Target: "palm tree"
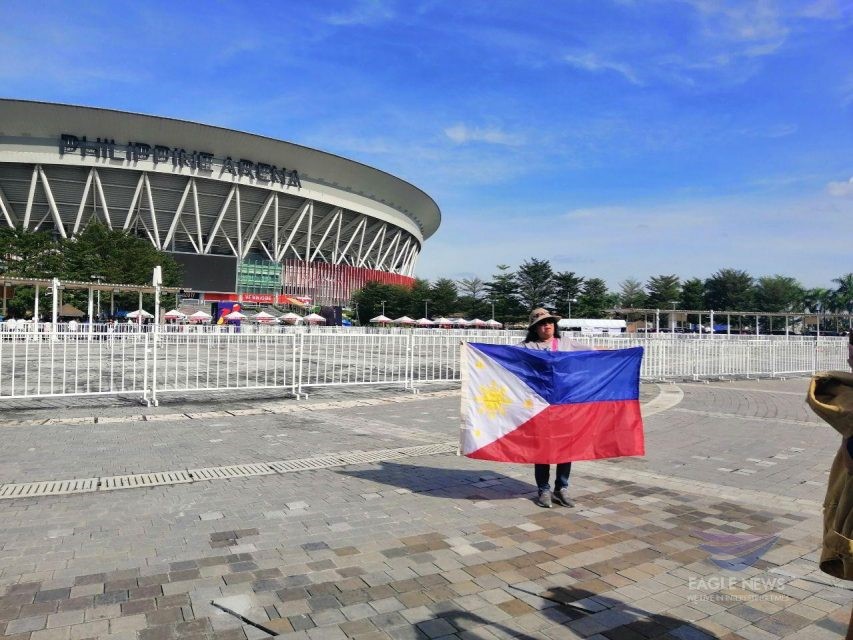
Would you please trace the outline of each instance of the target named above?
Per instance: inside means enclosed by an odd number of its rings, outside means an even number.
[[[839,285],[835,291],[838,304],[840,308],[846,310],[849,315],[853,314],[853,271],[834,279],[831,281]]]

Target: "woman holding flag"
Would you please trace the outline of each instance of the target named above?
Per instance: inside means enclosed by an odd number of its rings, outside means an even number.
[[[524,340],[519,346],[529,349],[555,351],[582,351],[593,350],[589,346],[562,336],[557,324],[561,317],[550,313],[545,308],[536,308],[530,314],[527,335]],[[572,463],[566,462],[556,464],[556,475],[553,496],[553,500],[550,485],[550,464],[535,464],[534,473],[538,492],[537,505],[546,508],[552,508],[552,501],[567,507],[573,507],[574,503],[570,498],[568,492],[569,479]]]
[[[598,352],[580,343],[559,335],[556,316],[541,307],[530,314],[527,338],[517,346],[464,342],[461,347],[461,398],[460,453],[470,458],[502,462],[535,464],[535,478],[538,490],[537,504],[548,509],[554,501],[565,506],[574,506],[567,492],[572,461],[644,455],[643,427],[639,399],[639,378],[643,349],[639,347]],[[554,494],[549,483],[550,463],[557,465]]]

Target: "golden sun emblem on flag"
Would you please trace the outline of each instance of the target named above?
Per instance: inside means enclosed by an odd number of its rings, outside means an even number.
[[[475,398],[480,407],[480,412],[487,414],[489,418],[494,418],[498,415],[504,415],[506,412],[506,407],[512,403],[505,386],[493,381],[486,385],[480,386],[480,394]]]

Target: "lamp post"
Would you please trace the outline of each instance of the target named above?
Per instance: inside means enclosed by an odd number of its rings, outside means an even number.
[[[101,302],[100,289],[99,287],[97,290],[97,309],[96,318],[100,319]],[[103,281],[105,279],[103,275],[97,274],[90,275],[90,279],[94,280],[100,285]]]
[[[576,303],[577,302],[577,298],[569,298],[568,301],[568,319],[571,319],[571,307],[572,303]]]
[[[494,310],[495,304],[493,299],[490,299],[491,309],[491,319],[494,320],[495,320],[495,312]]]
[[[382,311],[383,312],[381,312],[384,317],[385,313],[385,300],[381,300],[380,303],[381,303]]]
[[[425,308],[425,312],[424,317],[428,319],[428,303],[432,300],[428,299],[425,299],[424,302]]]
[[[677,301],[670,301],[671,306],[672,304],[671,323],[671,333],[674,334],[675,332],[675,308],[677,304]]]

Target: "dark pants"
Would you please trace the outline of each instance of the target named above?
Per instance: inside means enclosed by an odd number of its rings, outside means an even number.
[[[535,481],[540,492],[551,490],[549,482],[550,476],[550,465],[546,464],[535,464]],[[572,463],[568,462],[566,463],[560,463],[556,465],[555,491],[568,487]]]

